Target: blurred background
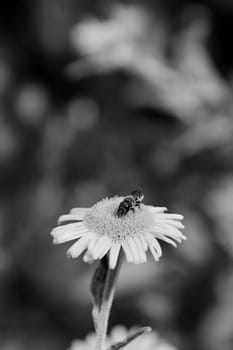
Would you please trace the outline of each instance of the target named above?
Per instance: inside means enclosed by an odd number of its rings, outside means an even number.
[[[231,39],[233,28],[233,4],[231,0],[170,1],[166,0],[126,1],[42,0],[9,0],[0,2],[0,304],[0,346],[2,350],[64,350],[74,338],[82,338],[93,329],[89,285],[94,268],[78,260],[67,260],[65,245],[55,247],[49,234],[59,215],[66,213],[71,207],[89,206],[104,197],[119,194],[127,194],[139,186],[144,189],[146,203],[161,206],[167,205],[170,211],[185,215],[187,241],[176,250],[163,244],[164,255],[160,263],[155,264],[151,259],[147,265],[136,266],[128,264],[122,269],[110,325],[149,325],[181,350],[231,350],[233,346],[233,177],[233,98],[233,48]]]

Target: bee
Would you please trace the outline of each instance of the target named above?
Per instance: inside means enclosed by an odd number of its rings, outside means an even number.
[[[140,206],[141,202],[143,201],[144,197],[143,191],[140,189],[136,189],[138,190],[134,190],[131,194],[131,197],[132,195],[135,201],[135,206],[141,207]]]
[[[135,208],[140,208],[140,205],[143,199],[144,199],[144,195],[141,189],[137,189],[139,190],[135,190],[128,196],[126,196],[122,202],[120,202],[117,212],[117,216],[120,217],[127,215],[127,214],[130,210],[135,211]]]

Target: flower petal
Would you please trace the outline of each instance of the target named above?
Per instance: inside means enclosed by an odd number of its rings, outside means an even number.
[[[184,229],[185,227],[180,221],[173,219],[163,219],[163,223],[164,222],[167,224],[180,229]]]
[[[53,234],[53,243],[55,244],[59,244],[63,243],[79,238],[83,236],[83,233],[81,232],[68,232],[64,231],[62,235],[61,235],[59,231],[59,235]]]
[[[139,237],[134,237],[135,244],[136,244],[139,256],[141,262],[145,262],[147,261],[146,252],[145,254],[145,249],[143,249],[143,247],[141,243],[141,241]],[[147,245],[146,246],[147,248]]]
[[[74,222],[76,223],[71,223],[55,227],[52,232],[56,230],[57,231],[69,230],[78,229],[87,229],[85,230],[89,229],[81,222]]]
[[[81,237],[78,241],[71,246],[67,252],[67,256],[69,257],[76,258],[83,253],[83,251],[87,248],[89,241],[92,238],[89,236],[84,236],[86,237]]]
[[[156,251],[159,259],[162,255],[162,250],[160,245],[156,238],[151,234],[147,234],[146,238],[148,243],[149,248],[152,247],[153,247]]]
[[[177,246],[175,242],[165,236],[166,235],[160,234],[156,234],[157,238],[166,242],[172,245],[176,248]]]
[[[94,255],[94,249],[97,242],[99,238],[97,235],[93,235],[93,237],[90,241],[88,246],[88,250],[90,254]]]
[[[149,249],[153,256],[155,260],[155,261],[159,261],[159,257],[156,251],[155,252],[155,248],[151,246],[149,246]]]
[[[104,236],[101,237],[97,239],[99,240],[97,240],[95,245],[93,249],[93,255],[94,259],[99,259],[102,253],[103,249],[105,249],[106,245],[108,246],[110,239],[108,237]]]
[[[165,207],[157,207],[150,205],[145,205],[145,206],[151,213],[155,214],[164,213],[162,212],[167,211],[167,208]]]
[[[113,243],[110,251],[109,260],[109,265],[110,269],[114,269],[116,266],[119,254],[121,247],[120,243],[116,242],[117,243]]]
[[[139,235],[137,236],[140,241],[144,251],[147,251],[148,250],[148,246],[146,241],[144,237],[144,234]]]
[[[134,258],[128,245],[126,240],[125,240],[122,242],[122,246],[125,253],[126,258],[128,262],[134,262]]]
[[[70,221],[80,221],[80,219],[78,215],[72,214],[74,215],[70,214],[68,214],[60,216],[58,220],[58,224],[65,223],[63,222]]]
[[[93,257],[88,250],[87,250],[84,255],[83,257],[83,261],[86,263],[92,264],[94,262],[94,258]]]
[[[62,225],[64,226],[59,226],[55,228],[51,231],[51,236],[52,236],[54,240],[53,239],[54,244],[58,244],[70,241],[71,240],[81,237],[85,234],[86,234],[90,231],[83,225],[80,225],[80,223],[71,223],[73,224]]]
[[[155,261],[159,261],[160,254],[159,254],[154,245],[154,243],[153,236],[151,234],[147,234],[146,238],[147,240],[149,249],[153,256],[155,260]]]
[[[181,238],[182,236],[182,234],[177,228],[173,227],[172,226],[167,224],[163,221],[159,222],[156,222],[155,226],[154,227],[154,231],[160,231],[160,230],[164,231],[164,234],[172,237],[176,237]]]
[[[75,215],[77,218],[77,220],[82,220],[84,216],[85,216],[89,209],[90,208],[73,208],[70,210],[70,214],[73,215]]]
[[[133,262],[135,263],[139,263],[141,259],[140,258],[138,251],[137,246],[133,238],[132,237],[128,237],[127,241],[125,242],[127,243],[130,250],[132,254],[133,258]]]
[[[96,243],[98,239],[98,236],[94,233],[93,233],[92,237],[89,242],[88,245],[87,250],[83,258],[83,261],[87,263],[93,263],[94,261],[94,248]]]
[[[183,218],[183,215],[178,214],[166,213],[159,213],[155,215],[156,219],[168,219],[183,220],[184,216]]]
[[[107,254],[110,249],[112,244],[110,240],[111,239],[108,239],[103,246],[101,252],[99,253],[99,257],[97,258],[101,259]]]

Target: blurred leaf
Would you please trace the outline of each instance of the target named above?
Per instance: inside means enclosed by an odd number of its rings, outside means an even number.
[[[123,340],[122,341],[112,345],[108,350],[118,350],[123,348],[134,340],[138,338],[140,336],[146,333],[151,332],[152,329],[149,327],[142,327],[140,328],[129,335]]]
[[[93,311],[94,325],[96,322],[96,316],[97,316],[102,304],[104,289],[107,276],[108,268],[108,257],[104,255],[103,259],[100,260],[99,264],[94,273],[91,284],[91,291],[93,299]]]

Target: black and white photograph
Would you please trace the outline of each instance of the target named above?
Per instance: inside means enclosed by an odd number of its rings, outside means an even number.
[[[0,5],[0,350],[233,350],[233,43],[233,0],[35,0],[1,0]]]

